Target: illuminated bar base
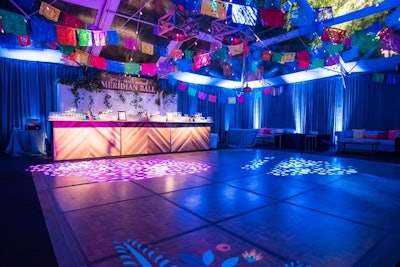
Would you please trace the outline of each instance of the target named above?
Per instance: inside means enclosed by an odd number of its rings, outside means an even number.
[[[141,122],[99,121],[52,121],[53,125],[53,154],[54,160],[60,160],[83,159],[120,156],[177,152],[189,151],[206,150],[210,149],[210,123],[199,123],[193,122],[189,123],[171,122]]]

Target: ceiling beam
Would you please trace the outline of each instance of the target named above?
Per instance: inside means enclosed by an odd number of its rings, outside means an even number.
[[[324,21],[322,21],[318,24],[310,25],[309,27],[305,27],[277,36],[267,39],[261,40],[251,45],[251,46],[256,47],[265,47],[295,38],[301,36],[305,36],[317,31],[318,28],[322,28],[326,26],[331,26],[354,20],[358,19],[381,12],[386,11],[399,6],[398,0],[386,0],[384,2],[349,13],[335,18]],[[306,10],[309,10],[309,7],[306,7]],[[301,2],[306,2],[305,0]]]
[[[398,7],[400,5],[398,0],[387,0],[378,4],[361,9],[338,17],[334,17],[334,18],[327,21],[322,22],[324,26],[330,26],[339,24],[359,19],[385,11]]]
[[[98,0],[63,0],[63,2],[65,2],[69,3],[86,7],[94,9],[99,9],[103,7],[104,3],[104,1]]]

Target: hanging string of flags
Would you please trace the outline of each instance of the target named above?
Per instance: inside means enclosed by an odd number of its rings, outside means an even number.
[[[182,92],[186,92],[192,97],[196,97],[201,100],[206,101],[213,103],[226,104],[238,104],[236,103],[242,104],[247,100],[260,99],[264,93],[267,97],[268,95],[275,96],[273,97],[282,95],[284,91],[284,85],[276,86],[268,86],[262,90],[258,90],[253,93],[245,95],[241,94],[236,96],[217,96],[212,94],[208,94],[202,91],[195,89],[191,84],[187,84],[178,80],[177,89]],[[169,80],[171,85],[175,85],[177,81],[175,80]]]
[[[20,46],[31,46],[31,38],[37,42],[43,42],[51,49],[60,49],[64,59],[73,61],[107,71],[135,75],[164,75],[178,71],[195,71],[210,65],[211,60],[221,60],[223,64],[223,77],[230,77],[232,73],[232,64],[229,60],[229,56],[243,55],[248,56],[249,48],[245,42],[240,42],[229,45],[225,45],[220,42],[210,43],[210,51],[200,51],[173,49],[169,54],[174,61],[160,64],[150,63],[121,62],[99,57],[88,53],[78,47],[83,47],[117,45],[121,44],[127,49],[134,51],[140,51],[145,54],[163,56],[167,56],[167,48],[132,38],[120,36],[116,30],[103,31],[87,25],[75,17],[58,9],[47,3],[41,2],[38,16],[30,16],[29,20],[32,31],[29,35],[27,31],[27,25],[28,21],[26,17],[15,13],[0,9],[0,30],[6,33],[0,35],[0,44],[16,44],[17,41]],[[385,50],[400,52],[400,35],[395,32],[400,26],[398,19],[400,11],[396,11],[384,18],[388,28],[383,29],[380,23],[375,24],[363,30],[356,31],[352,36],[348,36],[345,30],[332,27],[324,27],[320,38],[321,44],[309,50],[290,52],[273,51],[261,49],[261,52],[256,50],[253,53],[250,71],[254,73],[261,71],[257,66],[261,60],[285,64],[296,69],[304,69],[335,65],[339,63],[340,57],[346,62],[357,60],[370,50],[380,45]],[[202,4],[202,14],[221,17],[227,9],[225,1],[215,1],[205,0]],[[307,15],[303,9],[291,9],[289,14],[292,26],[302,26]],[[314,15],[317,21],[333,19],[332,7],[321,7],[313,9]],[[260,13],[265,25],[270,25],[271,12],[267,9]],[[29,5],[28,1],[19,0],[17,2]]]

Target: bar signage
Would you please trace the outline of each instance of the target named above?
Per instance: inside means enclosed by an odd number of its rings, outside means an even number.
[[[155,94],[157,91],[157,84],[155,80],[151,79],[135,77],[125,76],[106,73],[102,73],[100,77],[101,77],[101,82],[104,89],[131,91],[139,93],[150,93]]]

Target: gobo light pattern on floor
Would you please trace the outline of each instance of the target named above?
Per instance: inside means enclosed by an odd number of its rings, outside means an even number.
[[[262,159],[254,159],[249,162],[249,164],[247,164],[244,166],[242,166],[242,169],[249,170],[255,170],[259,168],[271,160],[272,160],[276,157],[271,156],[273,157],[265,157]]]
[[[91,182],[122,181],[145,179],[169,175],[191,174],[209,170],[210,166],[206,164],[197,162],[187,162],[167,159],[165,160],[158,159],[146,160],[127,160],[104,159],[100,160],[93,160],[74,162],[57,162],[48,164],[36,165],[30,166],[30,172],[41,172],[48,176],[56,177],[79,176],[88,180]]]
[[[149,267],[156,266],[160,267],[197,266],[214,266],[216,255],[210,248],[200,255],[198,255],[191,253],[180,253],[179,258],[179,265],[174,264],[171,260],[163,255],[156,252],[157,250],[151,248],[136,241],[128,239],[129,240],[123,242],[115,241],[114,246],[122,261],[124,266],[144,266]],[[248,263],[254,263],[254,266],[261,266],[256,263],[263,258],[263,254],[254,249],[248,251],[244,251],[241,255],[229,256],[225,259],[222,259],[221,267],[227,267],[240,266],[240,262],[244,261]],[[312,265],[304,264],[297,260],[298,261],[291,261],[284,263],[283,267],[310,267]],[[216,250],[228,253],[230,250],[230,245],[223,243],[216,245]]]
[[[316,161],[308,159],[289,157],[291,158],[282,161],[278,164],[270,171],[266,174],[271,174],[277,176],[286,176],[307,175],[311,174],[326,175],[340,175],[353,174],[358,172],[353,166],[349,166],[345,167],[338,163],[333,163],[326,161]]]

